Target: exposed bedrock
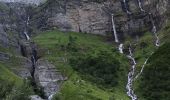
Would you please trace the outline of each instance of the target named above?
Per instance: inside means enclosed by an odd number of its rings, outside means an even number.
[[[52,27],[55,28],[59,29],[63,31],[70,31],[81,32],[97,34],[101,34],[105,35],[107,33],[112,32],[111,14],[114,14],[116,29],[118,32],[118,37],[121,38],[124,36],[129,35],[136,37],[136,35],[138,36],[143,35],[144,32],[152,30],[150,18],[148,13],[152,13],[156,24],[159,29],[163,25],[167,18],[166,13],[168,8],[168,4],[169,4],[168,0],[141,0],[141,6],[145,11],[146,12],[141,12],[141,11],[138,4],[138,0],[127,0],[128,9],[132,14],[128,15],[125,10],[124,3],[123,5],[123,0],[107,0],[100,2],[93,1],[89,0],[73,0],[69,1],[59,0],[56,1],[52,0],[47,1],[44,5],[40,6],[41,10],[42,11],[36,15],[38,16],[34,16],[33,19],[40,19],[33,22],[37,24],[37,28],[43,29],[47,29]],[[37,23],[41,23],[41,25],[39,24]]]
[[[36,64],[34,77],[37,84],[42,87],[44,91],[46,96],[48,97],[52,96],[58,92],[60,88],[61,84],[65,79],[65,78],[61,73],[61,72],[57,70],[55,66],[50,63],[46,60],[41,59],[39,60],[38,60]]]

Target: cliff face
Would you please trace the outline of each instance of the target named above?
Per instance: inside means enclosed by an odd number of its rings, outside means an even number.
[[[0,2],[5,2],[8,4],[0,3],[0,61],[7,63],[9,63],[9,59],[12,59],[12,55],[13,56],[17,57],[13,59],[21,59],[19,62],[20,68],[10,68],[19,76],[24,78],[31,77],[35,78],[35,82],[39,85],[44,87],[45,89],[46,96],[51,96],[59,90],[60,84],[56,85],[57,82],[65,80],[61,73],[57,71],[52,70],[56,68],[52,65],[49,66],[48,62],[45,63],[41,61],[36,62],[35,55],[33,54],[33,50],[32,44],[29,40],[29,37],[36,29],[45,30],[52,28],[56,28],[63,31],[69,31],[89,33],[105,35],[109,33],[113,33],[112,20],[112,15],[115,22],[115,27],[117,32],[118,38],[123,40],[128,35],[134,37],[142,35],[147,31],[152,31],[153,25],[156,25],[156,28],[159,29],[166,23],[169,16],[168,14],[168,10],[170,2],[167,0],[124,0],[127,2],[123,2],[123,0],[49,0],[45,3],[37,7],[33,6],[44,2],[46,0],[0,0]],[[42,74],[45,77],[41,77]],[[34,49],[37,49],[36,46]],[[137,1],[141,1],[140,3]],[[24,56],[23,58],[20,56]]]
[[[169,0],[149,0],[145,1],[141,0],[141,6],[144,11],[145,12],[141,11],[138,0],[126,0],[127,2],[125,3],[119,0],[104,0],[100,2],[93,1],[89,0],[73,0],[69,1],[65,0],[49,0],[44,4],[36,8],[39,12],[33,11],[35,10],[30,11],[26,11],[25,5],[21,6],[15,2],[28,4],[30,3],[35,4],[39,4],[45,0],[23,0],[25,1],[17,0],[0,0],[4,2],[11,2],[14,4],[5,4],[1,3],[1,8],[0,15],[1,13],[0,26],[0,38],[1,44],[5,46],[9,46],[9,45],[13,47],[18,48],[18,41],[19,37],[25,38],[23,31],[25,22],[30,14],[30,19],[32,22],[30,26],[35,26],[39,29],[55,27],[63,31],[71,31],[89,33],[99,34],[103,34],[112,33],[112,27],[111,14],[114,14],[115,26],[118,34],[118,38],[122,38],[128,35],[134,36],[138,36],[147,31],[152,31],[152,24],[151,19],[154,19],[154,23],[159,30],[166,21],[168,17],[167,14],[167,10],[169,7]],[[13,36],[8,35],[11,31],[18,34],[12,34]],[[32,27],[28,29],[30,34],[33,28]],[[128,9],[131,14],[126,13]],[[148,14],[151,13],[152,17],[153,18]],[[127,8],[125,8],[126,4]]]
[[[38,5],[45,2],[47,0],[0,0],[0,2],[11,3],[21,3],[25,4]]]
[[[100,2],[88,0],[73,0],[69,1],[57,0],[58,1],[53,0],[49,0],[47,3],[42,6],[42,12],[44,12],[47,18],[44,20],[40,20],[43,21],[38,23],[46,23],[46,26],[55,27],[61,30],[68,31],[83,32],[87,33],[102,34],[112,32],[111,14],[114,14],[114,18],[119,38],[123,35],[129,34],[134,36],[139,35],[144,32],[151,30],[152,27],[151,22],[151,18],[149,14],[150,12],[153,16],[154,21],[155,19],[155,24],[160,28],[165,21],[166,19],[166,14],[169,2],[167,1],[169,0],[161,0],[163,1],[157,0],[146,0],[148,1],[139,0],[141,5],[142,6],[139,6],[139,4],[138,0],[126,0],[126,3],[123,2],[123,0],[104,0]],[[128,14],[126,10],[127,10],[132,14]],[[140,7],[141,7],[144,11],[141,11]]]

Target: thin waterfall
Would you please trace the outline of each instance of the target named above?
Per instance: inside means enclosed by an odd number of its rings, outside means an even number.
[[[28,15],[27,19],[26,24],[27,22],[27,27],[29,25],[30,17]]]
[[[114,14],[112,14],[112,26],[114,34],[115,42],[118,43],[119,42],[116,29],[114,19]]]
[[[151,56],[152,56],[153,52],[152,52],[150,56],[147,58],[142,66],[141,70],[140,70],[139,74],[136,75],[135,79],[137,79],[142,73],[144,69],[144,68],[148,61]]]
[[[138,4],[141,11],[144,12],[146,11],[142,8],[142,5],[141,0],[138,0]]]
[[[124,6],[127,14],[132,14],[128,9],[128,5],[126,0],[123,0]]]
[[[119,46],[119,51],[122,55],[123,53],[123,46],[122,42]]]
[[[27,35],[27,31],[24,31],[24,34],[27,40],[30,40],[30,38],[28,34]]]
[[[136,62],[133,56],[132,51],[130,46],[129,49],[129,55],[126,56],[131,60],[133,64],[132,63],[131,69],[128,74],[128,82],[126,86],[127,91],[127,95],[130,97],[131,97],[132,100],[137,100],[137,97],[134,92],[133,87],[134,75],[136,66]]]
[[[151,13],[149,13],[150,17],[151,17],[151,21],[153,28],[152,27],[152,32],[153,32],[156,39],[155,44],[158,48],[160,45],[159,46],[160,43],[159,38],[157,34],[157,29],[155,25],[155,23],[153,19],[153,17]]]
[[[147,58],[142,66],[141,70],[140,70],[139,74],[136,74],[138,75],[134,78],[136,79],[141,75],[143,71],[145,66],[147,63],[149,59],[150,58]]]
[[[27,40],[30,40],[30,38],[28,34],[27,30],[29,23],[30,17],[28,15],[26,22],[24,33],[25,36]]]

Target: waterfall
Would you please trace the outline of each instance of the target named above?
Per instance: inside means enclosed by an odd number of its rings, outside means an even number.
[[[54,95],[55,94],[53,94],[49,96],[48,99],[48,100],[52,100],[52,99]]]
[[[133,87],[134,76],[136,64],[136,62],[133,56],[132,51],[130,46],[129,49],[129,55],[126,56],[133,62],[133,66],[132,64],[131,69],[129,73],[128,74],[128,82],[126,86],[127,91],[127,95],[130,97],[131,97],[132,100],[137,100],[137,97],[134,92]]]
[[[147,58],[142,66],[142,67],[140,71],[138,75],[137,73],[137,76],[134,78],[136,79],[141,75],[143,71],[145,66],[147,63],[149,58]]]
[[[128,9],[128,5],[126,0],[123,0],[124,6],[127,14],[132,14]]]
[[[142,5],[141,0],[138,0],[138,4],[141,11],[144,12],[146,11],[142,8]]]
[[[29,25],[30,17],[28,15],[27,19],[26,24],[27,22],[27,27]]]
[[[150,17],[151,17],[151,21],[152,25],[153,26],[152,31],[156,39],[155,44],[158,48],[160,45],[159,46],[160,43],[159,38],[157,34],[157,29],[155,25],[155,23],[153,19],[153,17],[151,13],[149,13]]]
[[[30,40],[30,38],[27,32],[27,30],[29,23],[30,17],[28,15],[26,22],[24,33],[25,36],[27,40]]]
[[[147,63],[149,59],[152,55],[154,52],[152,52],[150,56],[147,58],[142,66],[142,67],[138,75],[136,75],[135,79],[136,79],[141,75],[143,71],[145,66]]]
[[[114,34],[115,42],[118,43],[119,42],[116,29],[114,19],[114,14],[112,14],[112,26]]]
[[[27,33],[27,31],[24,31],[24,34],[27,40],[30,40],[30,38]]]
[[[119,46],[119,51],[122,55],[123,53],[123,46],[122,42]]]

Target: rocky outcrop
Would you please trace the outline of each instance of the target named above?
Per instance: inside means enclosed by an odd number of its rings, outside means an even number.
[[[151,31],[152,27],[150,19],[148,13],[152,13],[156,23],[157,27],[161,28],[162,24],[165,22],[166,18],[166,14],[169,2],[167,1],[169,0],[149,0],[143,1],[145,0],[140,0],[142,4],[142,6],[145,11],[146,12],[142,12],[139,7],[138,0],[126,0],[127,2],[128,8],[131,13],[130,15],[126,13],[124,5],[123,0],[106,0],[99,2],[100,0],[74,0],[68,1],[60,0],[54,1],[56,0],[49,0],[44,5],[39,8],[41,8],[41,12],[40,16],[41,18],[35,17],[40,20],[36,23],[40,23],[44,24],[43,27],[39,26],[37,27],[40,28],[44,28],[45,25],[47,29],[53,27],[57,28],[63,31],[71,31],[88,33],[101,34],[105,35],[103,34],[111,33],[112,31],[111,14],[114,14],[116,29],[118,32],[118,37],[121,38],[124,36],[129,35],[136,37],[137,36],[143,35],[143,33],[147,31]],[[46,13],[43,16],[42,18],[42,13]]]
[[[3,46],[7,46],[9,40],[8,39],[7,33],[4,31],[3,26],[4,25],[0,24],[0,44]]]
[[[9,68],[12,69],[15,74],[21,77],[27,79],[25,78],[30,78],[31,77],[32,67],[31,68],[32,64],[31,61],[29,59],[22,57],[17,57],[17,59],[20,59],[20,63],[19,63],[18,67],[13,67]]]
[[[48,61],[44,60],[40,59],[42,60],[38,60],[36,64],[34,77],[37,84],[42,87],[44,91],[46,96],[50,98],[59,91],[61,83],[65,80],[64,76],[60,73],[61,72],[57,70],[55,66],[49,63]]]
[[[50,27],[53,26],[55,26],[61,30],[68,31],[82,32],[89,33],[94,33],[99,34],[106,33],[109,29],[109,16],[106,12],[102,10],[103,5],[101,4],[93,3],[95,2],[89,3],[85,3],[79,4],[83,6],[75,5],[75,3],[73,2],[68,2],[66,8],[66,12],[64,13],[59,13],[55,14],[50,18],[48,19],[48,23]]]
[[[0,2],[11,3],[18,3],[29,4],[33,5],[31,4],[35,5],[38,5],[46,1],[47,0],[0,0]]]

